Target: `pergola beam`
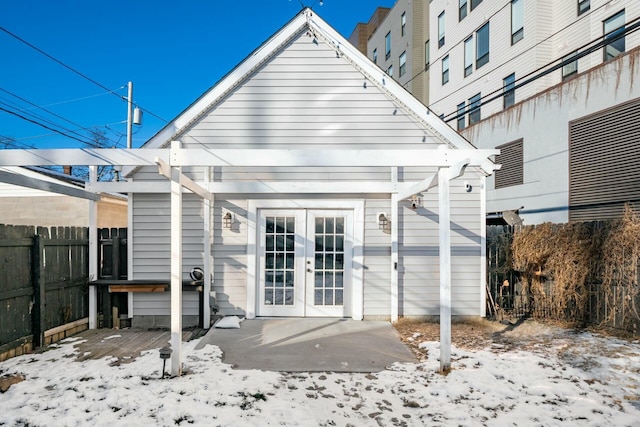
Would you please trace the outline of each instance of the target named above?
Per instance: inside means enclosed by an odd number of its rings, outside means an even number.
[[[203,199],[208,200],[212,202],[214,201],[212,194],[207,190],[189,178],[180,171],[179,179],[179,183],[185,188],[198,195]],[[161,159],[156,157],[155,161],[157,164],[159,169],[159,173],[167,178],[172,179],[172,171],[171,166]]]
[[[245,149],[247,150],[190,148],[166,149],[79,149],[3,150],[3,154],[0,158],[0,166],[25,166],[88,165],[155,166],[157,157],[172,166],[226,166],[249,167],[273,166],[286,167],[392,167],[396,166],[412,167],[451,167],[469,158],[469,165],[490,168],[493,163],[486,161],[490,157],[499,154],[499,150],[480,149],[458,150],[434,150],[425,148],[387,150],[365,149],[361,150],[339,149],[322,150],[318,149]]]
[[[15,173],[0,170],[0,182],[6,183],[19,186],[63,195],[95,201],[100,201],[100,195],[78,188],[72,186],[68,186],[40,179],[29,177]]]

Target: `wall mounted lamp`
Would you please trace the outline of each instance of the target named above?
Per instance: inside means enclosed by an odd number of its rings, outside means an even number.
[[[223,224],[224,228],[229,229],[230,229],[233,221],[232,215],[230,212],[226,212],[226,213],[223,217]]]
[[[386,230],[390,222],[387,214],[385,213],[379,213],[378,216],[379,229],[382,230]]]
[[[419,207],[422,207],[423,201],[422,195],[420,194],[416,194],[412,196],[410,200],[411,207],[414,211],[415,210]]]

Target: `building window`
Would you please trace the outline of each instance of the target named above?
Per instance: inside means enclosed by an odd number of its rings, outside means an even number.
[[[402,77],[406,72],[406,51],[402,53],[399,58],[399,77]]]
[[[403,36],[405,35],[406,27],[406,12],[402,12],[404,13],[401,16],[401,35]]]
[[[478,94],[469,99],[469,117],[468,122],[469,126],[473,125],[481,120],[481,95],[479,92]]]
[[[578,0],[578,15],[580,15],[590,10],[590,0]]]
[[[473,11],[481,2],[482,4],[482,0],[471,0],[470,6],[470,10]]]
[[[524,181],[523,172],[523,140],[520,140],[497,147],[500,150],[500,154],[496,156],[496,163],[500,164],[501,168],[495,172],[495,189],[503,188],[516,185],[522,185]]]
[[[377,64],[377,49],[376,47],[373,51],[373,62]]]
[[[391,77],[393,77],[393,65],[390,65],[387,70],[387,74]]]
[[[524,0],[511,0],[511,41],[512,45],[516,43],[521,40],[524,36],[524,11],[523,4]]]
[[[473,36],[470,36],[464,43],[464,76],[466,77],[470,75],[473,71],[474,51]]]
[[[515,73],[512,74],[503,79],[503,108],[505,109],[515,104]]]
[[[445,12],[443,11],[438,17],[438,46],[439,48],[445,45]]]
[[[604,21],[603,20],[604,34],[605,34],[604,38],[606,43],[604,47],[604,61],[607,61],[618,56],[625,51],[625,38],[624,34],[625,30],[625,11],[623,10],[616,14]]]
[[[465,127],[465,110],[466,104],[467,103],[463,102],[457,106],[457,130],[460,131],[464,129]]]
[[[391,53],[391,32],[388,32],[386,36],[385,37],[385,58],[387,61],[390,57]]]
[[[447,55],[442,61],[442,85],[446,84],[449,80],[449,56]]]
[[[577,51],[562,58],[563,67],[562,65],[562,81],[578,73],[578,59],[571,60],[578,53]]]
[[[428,39],[425,43],[425,70],[429,70],[430,66],[430,43]]]
[[[489,44],[489,22],[488,22],[480,28],[476,33],[476,69],[478,69],[488,62],[489,62],[489,51],[490,53]]]
[[[461,21],[467,16],[468,10],[467,4],[467,0],[459,0],[459,21]]]

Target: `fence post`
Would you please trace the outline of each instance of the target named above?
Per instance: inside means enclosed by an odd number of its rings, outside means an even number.
[[[120,280],[120,247],[121,241],[120,237],[114,234],[112,238],[112,272],[114,280]]]
[[[46,303],[45,298],[45,252],[45,248],[43,236],[39,235],[35,235],[33,239],[33,267],[32,284],[34,297],[33,316],[33,328],[34,342],[36,347],[40,347],[45,344],[44,333],[46,329],[45,318],[45,307]]]

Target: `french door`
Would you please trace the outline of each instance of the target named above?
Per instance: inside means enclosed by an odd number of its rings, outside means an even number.
[[[327,317],[351,317],[351,279],[353,240],[353,210],[326,210],[292,209],[288,210],[262,209],[259,216],[259,283],[257,311],[258,316]]]

